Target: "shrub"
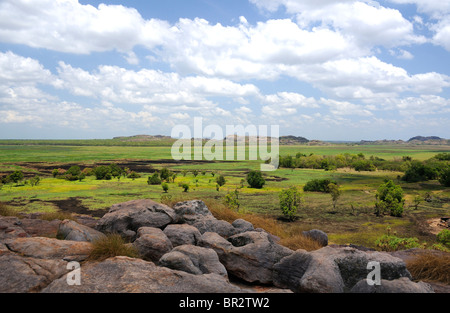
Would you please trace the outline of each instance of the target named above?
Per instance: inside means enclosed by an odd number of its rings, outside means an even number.
[[[353,167],[356,171],[375,171],[376,169],[376,168],[372,162],[368,160],[363,159],[355,161],[352,165]]]
[[[133,180],[141,177],[139,174],[134,171],[132,171],[127,177]]]
[[[165,183],[161,183],[163,184],[161,185],[163,190],[164,190],[165,193],[167,193],[169,189],[169,185],[168,184],[164,182]]]
[[[251,188],[255,188],[259,189],[263,187],[265,185],[265,181],[262,175],[261,171],[253,171],[255,170],[251,171],[247,174],[247,181]]]
[[[295,217],[298,210],[301,204],[301,195],[297,190],[297,188],[293,187],[283,190],[279,193],[279,198],[280,208],[284,216],[288,218],[288,219],[292,221]]]
[[[333,181],[329,179],[314,179],[312,180],[307,182],[303,188],[304,192],[321,192],[328,193],[330,192],[329,187],[329,185],[333,183],[337,185],[337,182]]]
[[[440,184],[446,187],[450,187],[450,166],[446,167],[448,168],[443,169],[439,176],[440,176],[439,179]]]
[[[375,211],[375,215],[380,216],[388,213],[392,216],[398,217],[402,216],[404,203],[405,201],[403,197],[403,189],[399,186],[394,184],[392,180],[388,180],[378,188],[376,195]]]
[[[162,181],[166,181],[170,178],[171,174],[169,170],[167,168],[163,168],[160,173],[160,178]]]
[[[79,178],[82,172],[79,166],[72,166],[66,171],[65,175],[65,179],[69,181],[74,181],[79,180]]]
[[[22,171],[14,171],[12,174],[8,175],[7,180],[8,181],[13,182],[17,184],[19,182],[24,178],[24,175]]]
[[[147,181],[148,185],[159,185],[161,184],[161,180],[158,174],[158,173],[155,172],[152,176],[149,176]]]
[[[414,248],[418,248],[422,246],[421,245],[418,240],[417,238],[400,238],[396,236],[390,235],[384,235],[376,241],[376,245],[383,251],[389,252],[402,250],[406,250]]]
[[[110,172],[110,168],[107,166],[102,165],[102,166],[95,167],[93,170],[93,174],[94,174],[97,180],[109,180],[113,177],[112,176]]]
[[[446,229],[443,229],[442,231],[438,233],[437,237],[437,241],[442,244],[448,246],[450,246],[450,230]]]
[[[240,206],[239,197],[239,193],[237,189],[235,191],[228,193],[225,197],[225,202],[229,208],[234,210],[238,210]]]
[[[410,166],[406,171],[403,177],[402,178],[403,181],[410,182],[415,182],[431,180],[437,178],[437,174],[435,170],[430,166],[424,164],[418,161],[413,161]]]
[[[185,183],[180,186],[183,188],[183,192],[188,192],[189,188],[190,188],[189,184]]]
[[[127,245],[123,238],[117,234],[109,234],[95,241],[92,244],[92,250],[89,256],[90,260],[102,261],[112,257],[121,256],[125,256],[134,258],[138,258],[138,253],[136,249],[131,245]]]
[[[222,175],[221,175],[217,177],[216,181],[217,185],[219,185],[221,188],[224,184],[225,186],[226,181],[225,177]]]

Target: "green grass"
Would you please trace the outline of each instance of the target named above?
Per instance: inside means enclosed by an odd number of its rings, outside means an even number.
[[[174,199],[201,199],[207,201],[222,202],[226,194],[238,188],[239,192],[240,209],[242,213],[256,213],[278,221],[288,229],[295,225],[305,230],[318,228],[328,232],[331,243],[344,244],[351,243],[374,247],[376,239],[385,234],[388,226],[401,237],[417,237],[422,241],[433,242],[434,237],[422,234],[421,224],[427,219],[450,214],[450,188],[445,188],[435,181],[414,184],[400,183],[406,194],[407,206],[403,218],[384,217],[380,219],[373,214],[376,190],[386,177],[395,181],[400,173],[380,171],[372,172],[357,172],[347,169],[332,171],[305,169],[279,169],[273,172],[265,172],[266,184],[263,189],[239,188],[249,169],[258,169],[261,161],[251,161],[200,163],[190,162],[168,163],[163,160],[171,160],[170,144],[162,143],[152,146],[133,146],[121,145],[113,146],[111,141],[102,147],[99,142],[92,143],[80,142],[76,145],[66,145],[71,142],[61,141],[51,144],[36,142],[32,145],[9,144],[0,140],[0,172],[23,170],[33,175],[39,171],[28,162],[39,162],[57,168],[62,164],[75,163],[86,166],[91,166],[96,162],[108,162],[128,160],[146,160],[156,169],[167,167],[178,173],[175,183],[169,183],[169,194]],[[89,177],[81,182],[71,182],[43,175],[39,185],[33,187],[29,185],[22,186],[6,185],[0,189],[0,202],[11,204],[15,211],[55,213],[59,211],[55,201],[73,198],[78,200],[80,204],[93,212],[107,209],[113,204],[141,198],[149,198],[160,202],[161,196],[166,195],[160,186],[149,186],[146,181],[150,173],[141,173],[142,177],[134,180],[125,178],[108,181],[98,181],[93,177]],[[368,157],[372,155],[387,159],[400,158],[407,155],[420,160],[430,158],[440,152],[450,151],[444,146],[435,147],[425,146],[412,147],[375,145],[377,146],[334,145],[330,146],[280,146],[280,154],[285,155],[290,154],[294,155],[298,152],[328,155],[343,153],[356,154],[362,152]],[[332,210],[331,198],[329,194],[304,192],[302,208],[298,212],[296,221],[289,223],[283,220],[278,201],[278,193],[284,188],[295,186],[301,189],[308,180],[329,178],[338,182],[341,187],[342,195],[338,202],[336,211]],[[423,195],[430,191],[438,200],[428,203],[422,203],[417,210],[409,208],[416,194]],[[220,173],[226,177],[227,183],[217,191],[215,179]],[[190,187],[188,194],[184,192],[178,183],[188,183]],[[192,173],[194,169],[207,172],[194,177]],[[183,170],[189,171],[185,178],[182,174]],[[210,174],[215,171],[215,177]]]

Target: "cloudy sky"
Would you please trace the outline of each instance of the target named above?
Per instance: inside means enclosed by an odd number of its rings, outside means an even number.
[[[115,136],[143,134],[170,134],[175,125],[192,125],[195,117],[203,117],[204,124],[233,125],[280,125],[280,135],[296,135],[318,140],[406,139],[418,135],[435,135],[450,139],[450,0],[188,0],[105,1],[81,0],[0,0],[0,139],[46,139],[111,138]]]

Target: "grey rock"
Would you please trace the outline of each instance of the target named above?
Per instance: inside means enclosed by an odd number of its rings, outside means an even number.
[[[220,262],[217,253],[212,249],[205,248],[191,245],[183,245],[175,248],[170,252],[164,255],[159,261],[159,265],[171,268],[172,269],[185,271],[197,275],[214,273],[224,277],[228,277],[226,269]]]
[[[0,216],[0,242],[4,242],[8,240],[23,237],[29,237],[28,233],[21,227],[21,220],[15,217],[4,217]]]
[[[103,233],[84,225],[79,224],[74,221],[70,220],[65,220],[60,223],[58,228],[57,237],[61,239],[75,241],[81,241],[92,242],[101,238],[106,237]]]
[[[209,210],[204,202],[200,200],[193,200],[178,203],[174,205],[173,209],[179,218],[179,221],[195,227],[199,230],[201,234],[208,232],[215,232],[224,237],[229,237],[239,232],[231,224],[225,221],[216,219]]]
[[[108,212],[97,222],[96,229],[104,233],[117,233],[130,240],[134,240],[138,229],[142,227],[148,227],[163,228],[171,223],[175,223],[178,221],[178,217],[174,210],[166,205],[155,202],[149,199],[143,199],[139,200],[135,200],[113,205]]]
[[[394,280],[381,280],[380,285],[369,285],[366,280],[361,280],[351,289],[350,293],[415,293],[434,293],[432,286],[426,283],[422,282],[416,283],[405,277]]]
[[[87,242],[70,241],[66,240],[60,240],[52,238],[38,237],[31,237],[27,238],[17,238],[5,244],[9,250],[23,256],[41,259],[56,259],[72,261],[81,261],[87,259],[92,250],[92,244]]]
[[[156,262],[165,254],[169,252],[173,249],[172,243],[162,230],[158,228],[148,227],[141,227],[138,231],[138,237],[133,243],[133,245],[137,250],[142,257],[146,260]]]
[[[269,284],[273,282],[273,266],[277,263],[284,257],[293,253],[293,251],[272,241],[267,233],[254,231],[252,232],[247,232],[235,235],[226,240],[217,234],[211,233],[205,233],[202,237],[202,246],[210,248],[216,251],[222,264],[223,264],[229,273],[248,282],[255,283]]]
[[[233,227],[236,228],[239,233],[241,233],[249,231],[254,231],[255,229],[253,225],[249,222],[243,219],[236,219],[232,224]]]
[[[186,224],[172,224],[167,226],[164,230],[165,235],[167,236],[172,243],[173,247],[184,245],[196,245],[200,242],[201,238],[201,234],[198,229],[190,225]]]
[[[318,242],[323,246],[327,246],[328,244],[328,237],[326,233],[322,231],[317,229],[312,229],[314,230],[306,231],[302,232],[303,236],[308,237]]]
[[[98,263],[89,263],[84,265],[81,272],[81,286],[69,286],[66,282],[66,275],[54,281],[41,292],[48,293],[240,293],[241,289],[230,284],[227,279],[222,276],[215,274],[194,275],[183,271],[178,271],[163,267],[156,266],[154,263],[142,260],[125,257],[114,257]]]
[[[23,293],[38,292],[56,279],[68,272],[67,268],[67,262],[60,260],[46,260],[26,257],[22,257],[13,253],[0,255],[0,293]]]
[[[341,293],[350,291],[360,280],[365,280],[372,269],[368,269],[368,263],[374,261],[380,263],[381,278],[387,280],[393,280],[401,278],[411,279],[411,274],[407,271],[405,263],[400,259],[393,257],[387,253],[372,251],[364,251],[353,248],[326,247],[310,252],[299,250],[293,254],[282,259],[279,263],[274,266],[274,282],[277,287],[288,288],[295,292],[328,293]]]

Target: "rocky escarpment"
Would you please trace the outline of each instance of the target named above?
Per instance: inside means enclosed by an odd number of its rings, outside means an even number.
[[[428,293],[434,291],[429,284],[413,282],[403,260],[389,254],[350,247],[329,246],[310,252],[303,250],[294,251],[279,244],[279,238],[241,219],[230,223],[216,219],[202,201],[197,200],[178,203],[172,207],[144,199],[113,205],[108,212],[92,227],[69,221],[59,221],[55,238],[40,237],[37,231],[31,235],[22,227],[28,223],[15,218],[0,218],[0,292],[34,292],[55,293],[64,292],[93,293],[137,292],[188,293],[232,293],[253,292],[252,284],[263,285],[277,292],[341,293],[348,292],[413,292]],[[109,233],[116,233],[126,238],[139,253],[141,258],[115,257],[102,261],[88,261],[93,241]],[[381,285],[369,285],[366,280],[371,270],[368,265],[372,261],[380,265]],[[80,284],[69,284],[70,279],[75,273],[72,266],[74,261],[81,265],[77,272],[80,276]],[[315,230],[308,234],[317,237],[326,245],[328,241],[325,233]],[[235,284],[236,279],[249,285]]]

